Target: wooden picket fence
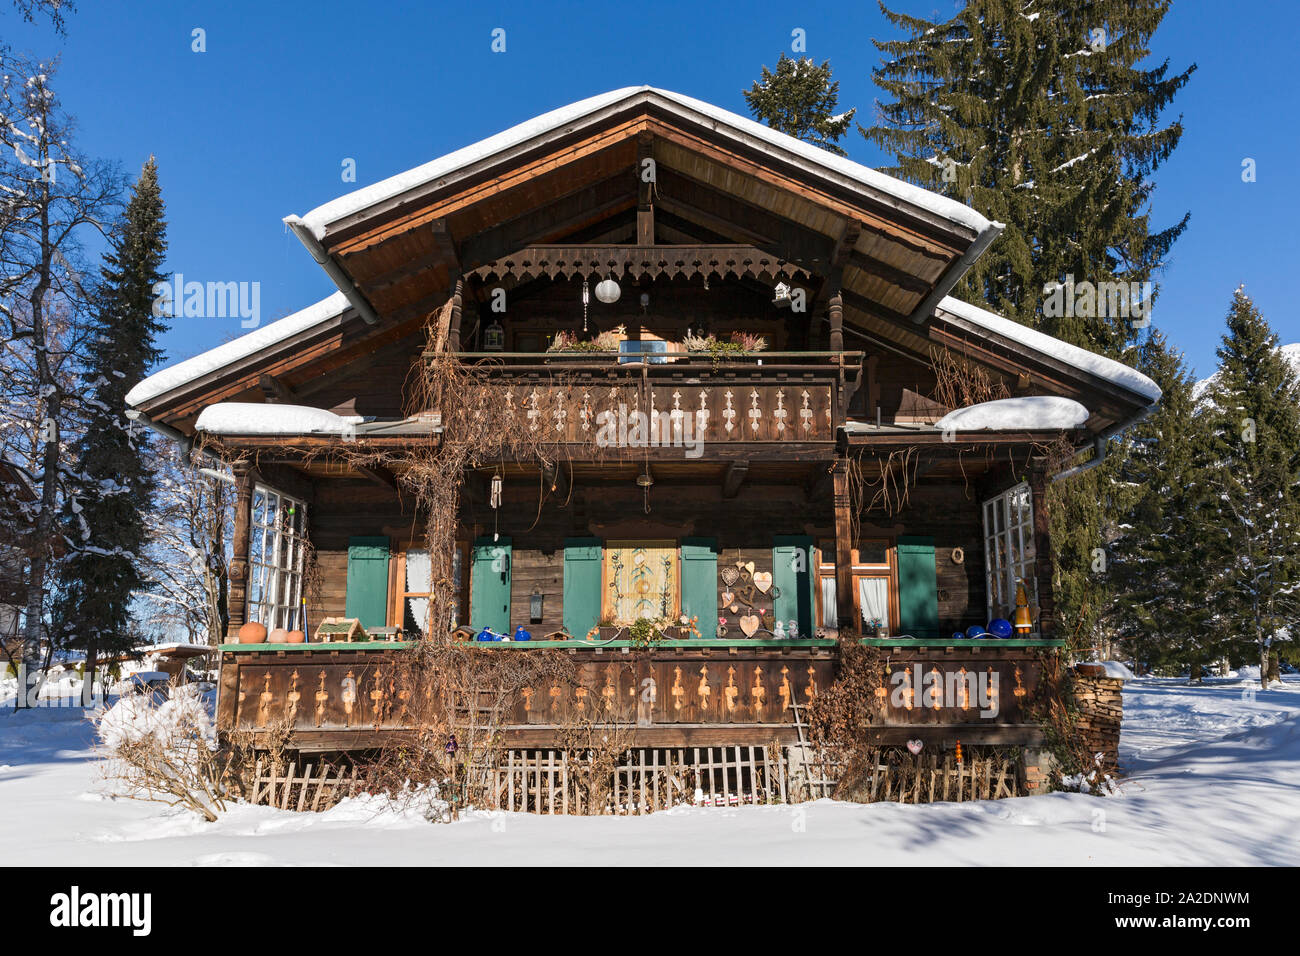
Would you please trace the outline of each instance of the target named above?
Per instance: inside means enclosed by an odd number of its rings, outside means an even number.
[[[592,757],[553,750],[506,750],[485,770],[487,804],[494,809],[547,814],[596,814],[639,815],[695,802],[697,788],[705,805],[717,806],[787,802],[787,767],[783,752],[756,745],[695,748],[638,748],[625,751],[604,780],[593,780]]]
[[[299,811],[321,811],[329,808],[355,791],[359,769],[327,766],[317,767],[308,762],[299,774],[297,762],[293,761],[279,769],[272,761],[264,768],[260,758],[255,766],[253,791],[250,802]]]
[[[984,755],[972,748],[960,763],[952,752],[914,756],[900,751],[881,751],[870,770],[871,781],[869,793],[855,795],[869,802],[921,803],[999,799],[1023,795],[1017,759],[993,751]]]
[[[842,769],[819,754],[793,765],[786,747],[720,746],[695,748],[636,748],[627,750],[600,780],[593,780],[592,755],[573,755],[567,751],[510,749],[499,752],[489,763],[474,768],[473,778],[480,782],[479,805],[491,809],[544,814],[639,815],[697,803],[712,807],[790,803],[830,795]],[[853,795],[864,802],[916,803],[999,799],[1024,795],[1016,758],[996,752],[982,753],[971,747],[961,763],[953,753],[912,755],[900,750],[880,749],[870,770],[870,791]],[[251,802],[296,811],[322,811],[357,791],[359,768],[307,764],[299,771],[297,761],[279,765],[257,761]]]

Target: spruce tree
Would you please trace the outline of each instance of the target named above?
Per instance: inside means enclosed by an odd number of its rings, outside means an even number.
[[[1205,558],[1205,525],[1213,519],[1213,503],[1207,481],[1209,430],[1207,417],[1197,411],[1193,379],[1181,355],[1171,349],[1162,333],[1154,332],[1139,350],[1138,368],[1159,385],[1163,393],[1159,407],[1143,423],[1128,432],[1115,486],[1119,518],[1107,551],[1113,598],[1105,621],[1138,661],[1153,666],[1185,663],[1204,666],[1222,654],[1224,642],[1212,609],[1205,600],[1211,573]]]
[[[1144,69],[1151,38],[1169,8],[1169,0],[1044,0],[1027,12],[1023,0],[970,0],[954,17],[934,21],[881,9],[906,37],[875,43],[885,59],[873,78],[891,99],[879,105],[881,124],[859,131],[899,159],[889,172],[967,203],[1006,226],[1004,232],[959,283],[953,294],[1077,345],[1122,360],[1131,360],[1155,294],[1154,278],[1188,219],[1157,229],[1148,219],[1154,172],[1176,147],[1183,131],[1179,121],[1163,124],[1160,116],[1195,68],[1171,73],[1167,61]],[[1114,483],[1118,457],[1112,454],[1107,464],[1053,487],[1050,501],[1057,606],[1065,631],[1083,645],[1110,602],[1108,576],[1094,571],[1094,554],[1119,505]],[[1117,293],[1071,299],[1071,308],[1055,308],[1076,283]],[[1132,292],[1143,305],[1135,311]]]
[[[1227,318],[1227,327],[1217,354],[1221,362],[1204,399],[1210,424],[1210,482],[1217,515],[1205,528],[1209,561],[1214,570],[1208,597],[1220,619],[1222,631],[1239,652],[1246,646],[1258,652],[1262,683],[1267,680],[1269,645],[1284,632],[1294,633],[1300,610],[1300,485],[1296,479],[1300,463],[1300,385],[1295,371],[1277,349],[1277,337],[1242,288],[1236,289]]]
[[[970,0],[957,15],[939,22],[883,10],[890,22],[907,32],[907,39],[875,42],[887,61],[873,72],[875,83],[894,99],[880,105],[881,124],[861,132],[899,160],[889,172],[965,202],[1007,226],[995,245],[970,269],[956,293],[962,298],[1094,351],[1114,356],[1134,340],[1141,324],[1113,316],[1051,316],[1044,308],[1045,288],[1069,281],[1150,283],[1189,220],[1153,230],[1149,218],[1153,173],[1172,152],[1183,134],[1180,121],[1161,124],[1161,114],[1196,67],[1171,75],[1167,61],[1146,70],[1139,65],[1149,54],[1149,41],[1169,8],[1169,0],[1100,0],[1085,4],[1065,0],[1037,3],[1027,16],[1023,0]]]
[[[743,93],[750,111],[756,119],[779,131],[841,156],[848,154],[836,144],[852,126],[856,109],[837,114],[839,82],[833,80],[829,60],[818,66],[809,58],[791,59],[783,53],[779,58],[774,73],[763,65],[759,80]]]
[[[166,247],[164,211],[155,162],[152,156],[143,168],[101,268],[98,308],[93,322],[83,378],[89,404],[89,421],[76,449],[74,491],[62,516],[68,551],[58,603],[58,615],[65,623],[73,646],[86,650],[88,672],[100,653],[128,650],[136,643],[130,613],[133,596],[148,584],[142,572],[146,542],[145,521],[155,483],[148,461],[147,432],[126,418],[125,394],[162,355],[154,340],[164,327],[153,314],[154,285],[162,280]]]

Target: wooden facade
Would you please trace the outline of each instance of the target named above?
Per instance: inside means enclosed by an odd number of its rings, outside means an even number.
[[[347,298],[333,313],[134,402],[153,422],[191,436],[202,409],[221,402],[303,405],[361,419],[350,435],[210,433],[207,444],[232,464],[238,494],[228,644],[222,646],[221,728],[260,730],[291,714],[296,748],[308,751],[366,749],[408,729],[402,710],[420,686],[397,686],[387,664],[421,629],[424,520],[404,483],[404,450],[439,448],[443,408],[412,408],[405,384],[433,357],[451,352],[492,386],[492,407],[558,450],[545,460],[502,460],[467,471],[460,497],[456,597],[469,627],[530,631],[531,643],[482,646],[483,654],[525,654],[546,646],[570,654],[582,678],[576,688],[529,687],[505,723],[512,747],[551,747],[556,728],[584,708],[632,728],[639,748],[788,745],[799,739],[798,709],[836,680],[841,641],[867,641],[888,661],[877,741],[1036,745],[1042,732],[1029,715],[1044,661],[1061,643],[1053,606],[1046,495],[1050,447],[1083,448],[1141,413],[1151,398],[1055,351],[980,327],[942,299],[970,258],[996,236],[998,226],[825,161],[804,146],[710,114],[673,95],[643,89],[605,97],[413,186],[410,179],[359,204],[289,221]],[[318,586],[281,576],[307,598],[294,622],[309,633],[322,618],[364,615],[368,630],[399,638],[386,644],[238,645],[239,627],[265,610],[266,574],[281,574],[258,549],[257,531],[273,511],[305,516]],[[1058,395],[1078,400],[1090,414],[1077,428],[944,434],[937,350],[979,369],[989,388],[1009,396]],[[622,639],[611,552],[668,562],[649,588],[667,614],[704,622],[701,632],[637,650]],[[990,575],[1030,577],[1032,632],[1010,640],[954,638],[1011,610],[992,604]],[[557,333],[586,338],[617,329],[620,352],[547,352]],[[761,334],[763,351],[687,352],[686,339]],[[990,529],[988,508],[1015,492],[1010,530]],[[360,465],[343,443],[386,453],[384,467]],[[588,293],[612,276],[622,291],[613,304]],[[592,445],[592,432],[613,423],[618,440]],[[642,442],[630,430],[640,414],[650,427]]]

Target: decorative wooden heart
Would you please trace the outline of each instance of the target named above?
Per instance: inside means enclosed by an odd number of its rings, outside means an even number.
[[[739,610],[739,604],[733,603],[728,607],[732,613],[737,613]]]
[[[739,618],[739,624],[743,633],[748,637],[752,638],[761,625],[761,621],[759,617],[755,615],[747,615]]]
[[[728,566],[724,566],[719,571],[720,577],[724,585],[729,588],[737,582],[739,578],[739,571],[736,567]]]
[[[765,593],[772,587],[772,574],[769,572],[756,572],[753,576],[753,582],[755,587],[760,591]]]
[[[912,739],[907,741],[906,745],[908,750],[914,755],[919,755],[923,748],[924,744],[921,739]]]
[[[755,563],[752,561],[748,561],[743,566],[745,570],[752,579],[755,571]]]
[[[721,593],[721,604],[725,606],[735,603],[735,596],[733,592],[729,590],[726,590]]]

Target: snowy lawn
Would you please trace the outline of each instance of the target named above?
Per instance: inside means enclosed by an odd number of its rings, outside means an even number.
[[[471,812],[459,824],[439,825],[359,799],[320,814],[298,814],[261,807],[238,807],[213,825],[187,812],[105,796],[99,765],[91,753],[92,729],[76,709],[0,712],[0,859],[7,864],[309,865],[388,864],[730,864],[760,863],[918,865],[975,864],[1097,865],[1153,864],[1176,865],[1297,864],[1300,860],[1300,683],[1291,678],[1283,688],[1251,695],[1235,680],[1213,681],[1196,688],[1174,680],[1143,679],[1126,685],[1122,762],[1129,775],[1118,798],[1065,794],[972,804],[859,806],[826,800],[794,807],[681,809],[638,818],[569,818]]]

